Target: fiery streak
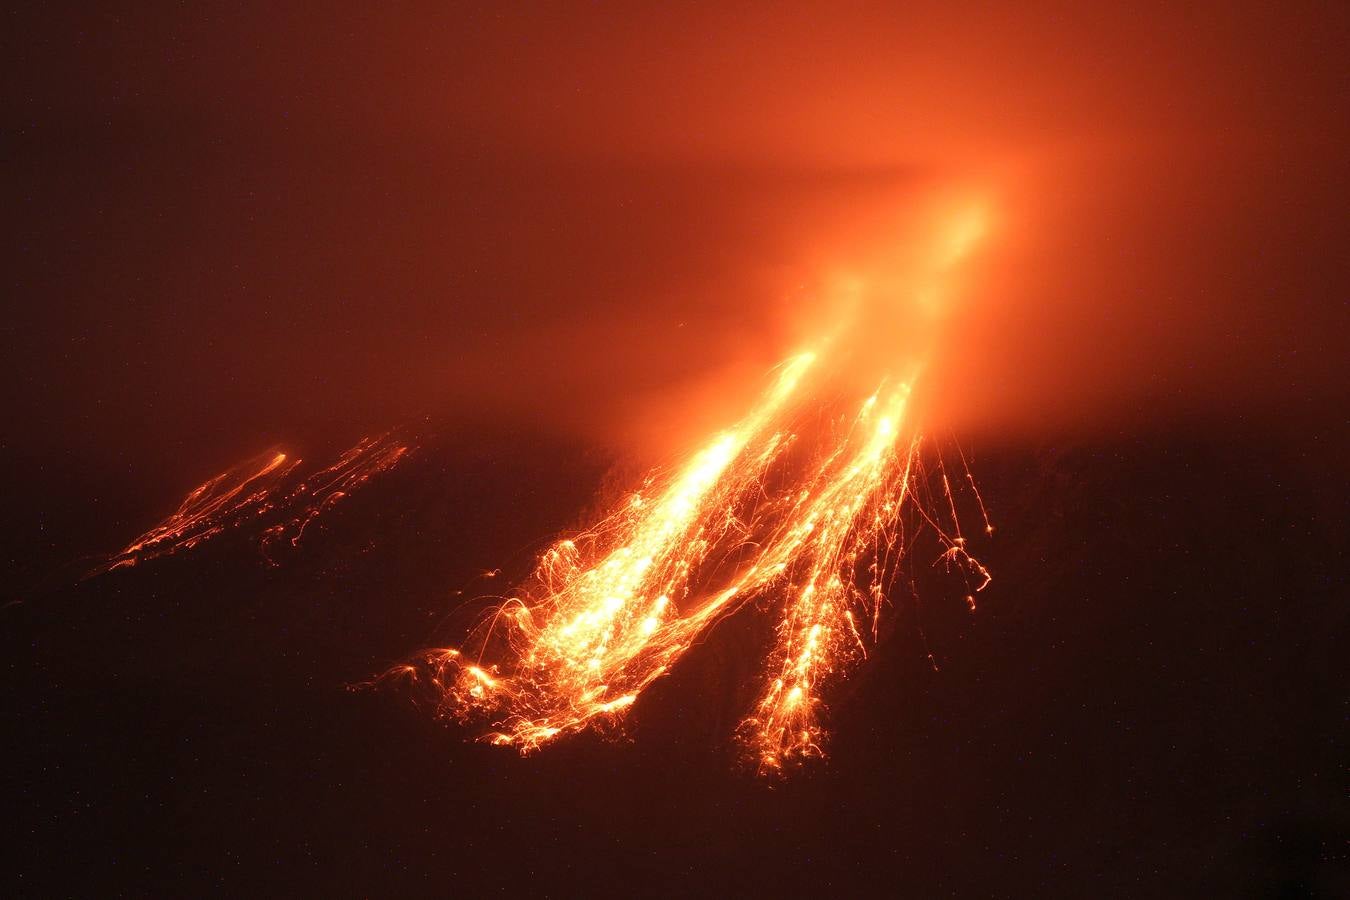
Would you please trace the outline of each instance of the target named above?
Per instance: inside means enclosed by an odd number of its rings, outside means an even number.
[[[851,430],[834,455],[827,457],[783,516],[777,539],[766,547],[762,564],[779,573],[786,602],[768,665],[771,678],[753,712],[740,726],[741,736],[765,768],[778,768],[787,759],[819,753],[820,729],[817,717],[820,684],[865,650],[853,610],[860,607],[876,622],[897,546],[896,515],[907,499],[918,443],[917,436],[901,444],[900,429],[910,389],[903,385],[865,401]],[[862,567],[866,586],[858,587],[857,574]]]
[[[389,673],[428,687],[441,713],[463,720],[478,718],[493,722],[485,739],[528,752],[559,736],[622,717],[648,685],[668,671],[712,624],[750,601],[779,617],[756,702],[737,730],[737,737],[762,772],[822,753],[822,690],[865,653],[904,549],[902,512],[911,507],[932,526],[945,547],[938,560],[970,577],[969,600],[989,582],[988,572],[967,553],[946,468],[939,462],[947,527],[914,494],[920,482],[920,436],[907,413],[918,360],[908,363],[908,378],[888,377],[850,412],[820,398],[839,395],[838,373],[848,351],[834,338],[780,365],[774,384],[738,424],[713,438],[678,469],[655,476],[588,531],[552,545],[517,595],[506,599],[470,638],[470,647],[432,650]],[[932,255],[932,276],[913,288],[918,302],[932,303],[939,275],[965,253],[984,226],[979,212],[960,217]],[[993,531],[976,492],[987,531]]]
[[[91,572],[90,576],[190,550],[252,519],[282,518],[263,529],[260,543],[265,557],[275,564],[275,551],[281,542],[292,548],[298,545],[307,527],[371,478],[395,466],[410,449],[389,435],[363,439],[344,453],[335,463],[294,484],[300,461],[274,448],[211,478],[188,493],[176,511]]]

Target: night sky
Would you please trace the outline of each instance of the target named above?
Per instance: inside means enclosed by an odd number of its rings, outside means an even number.
[[[239,4],[145,4],[64,10],[24,4],[4,12],[5,314],[0,323],[4,681],[9,892],[21,896],[196,893],[544,895],[1338,896],[1347,891],[1344,681],[1335,662],[1345,629],[1347,259],[1345,255],[1348,15],[1335,4],[857,5],[325,5],[320,12]],[[451,639],[485,609],[483,571],[519,581],[549,538],[577,527],[652,464],[668,463],[745,409],[770,367],[839,317],[850,284],[876,310],[953,208],[976,202],[988,231],[956,273],[929,348],[921,407],[929,430],[963,447],[997,528],[973,548],[995,577],[974,613],[918,552],[869,660],[830,697],[828,758],[771,784],[739,769],[727,737],[744,708],[765,625],[733,616],[639,700],[620,735],[580,734],[525,760],[430,717],[397,691],[357,687],[428,642]],[[368,433],[404,432],[418,452],[335,507],[280,567],[263,564],[247,526],[183,555],[80,580],[212,475],[275,445],[320,464]],[[850,344],[860,378],[918,331],[872,315]]]

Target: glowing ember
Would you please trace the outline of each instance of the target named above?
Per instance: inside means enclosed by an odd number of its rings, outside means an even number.
[[[934,514],[912,501],[919,478],[920,436],[907,416],[915,363],[906,364],[907,378],[886,377],[870,396],[840,407],[846,381],[838,378],[849,355],[836,338],[782,363],[772,386],[740,423],[713,438],[676,470],[655,476],[588,531],[552,545],[519,593],[497,608],[468,641],[471,649],[430,650],[416,663],[391,671],[429,688],[441,712],[462,720],[481,718],[495,723],[485,738],[527,752],[560,735],[616,720],[717,621],[750,601],[779,616],[775,641],[766,661],[760,698],[738,728],[738,737],[762,772],[822,752],[821,691],[865,652],[904,548],[901,512],[913,506],[946,545],[941,559],[975,576],[970,596],[988,584],[988,574],[966,551],[945,469],[941,477],[953,522],[949,536]],[[943,271],[970,247],[982,220],[967,215],[934,253],[933,273]],[[931,278],[914,289],[920,301],[932,300],[936,283]]]

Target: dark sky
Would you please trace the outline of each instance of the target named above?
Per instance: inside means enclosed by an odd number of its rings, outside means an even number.
[[[1346,16],[1338,4],[1164,6],[1035,4],[1011,8],[943,3],[926,6],[540,6],[525,10],[435,4],[380,11],[366,4],[327,4],[321,14],[237,4],[142,4],[86,10],[10,8],[3,96],[7,210],[4,408],[10,473],[60,480],[71,470],[164,474],[181,487],[273,442],[355,432],[428,414],[453,421],[507,420],[656,456],[726,416],[796,342],[840,270],[868,278],[877,259],[933,229],[911,213],[944,190],[980,196],[992,228],[967,268],[930,381],[939,424],[982,436],[1131,428],[1206,417],[1323,416],[1344,399],[1345,263],[1343,244]]]

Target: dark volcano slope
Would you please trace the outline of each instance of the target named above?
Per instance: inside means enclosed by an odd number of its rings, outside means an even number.
[[[457,634],[491,593],[524,573],[545,538],[576,523],[603,479],[604,461],[582,450],[515,435],[433,440],[409,462],[348,499],[277,569],[264,565],[248,535],[228,535],[198,551],[31,596],[2,610],[9,893],[227,893],[660,895],[834,892],[1022,896],[1330,895],[1345,827],[1341,681],[1333,675],[1334,644],[1345,631],[1341,490],[1322,476],[1334,462],[1263,445],[1257,434],[983,451],[973,465],[999,531],[974,546],[996,576],[973,616],[920,549],[913,561],[922,600],[898,585],[887,638],[833,698],[829,760],[781,784],[765,784],[737,770],[727,739],[747,697],[765,627],[751,614],[724,623],[636,705],[624,737],[578,736],[524,760],[433,721],[398,693],[350,689],[437,635]]]

